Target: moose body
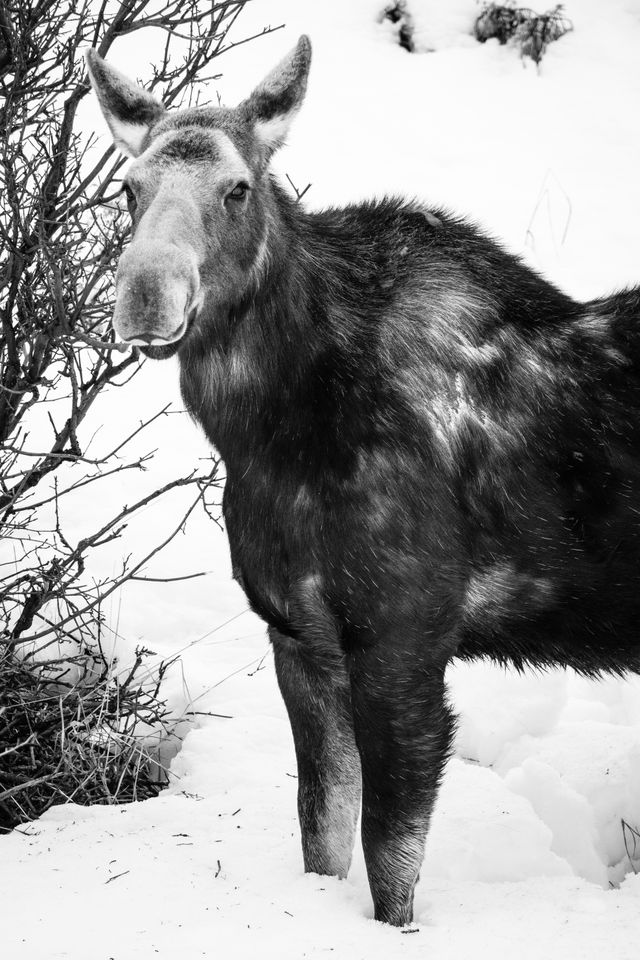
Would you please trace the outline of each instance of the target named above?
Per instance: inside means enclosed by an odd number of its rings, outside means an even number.
[[[362,839],[377,919],[400,925],[409,921],[433,801],[451,744],[454,722],[446,700],[444,671],[451,658],[488,658],[517,666],[567,665],[587,674],[640,670],[640,289],[584,304],[574,302],[461,219],[396,199],[309,214],[282,192],[267,165],[303,98],[310,58],[309,42],[304,39],[239,108],[197,108],[171,113],[93,54],[88,57],[92,80],[117,144],[136,158],[126,178],[135,235],[119,266],[115,326],[122,337],[158,359],[177,352],[184,402],[226,462],[227,480],[223,503],[234,569],[252,606],[269,625],[278,680],[291,720],[299,771],[298,804],[306,870],[346,876],[362,797]]]

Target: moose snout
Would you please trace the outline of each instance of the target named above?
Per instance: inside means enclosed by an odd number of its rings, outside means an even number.
[[[172,244],[134,241],[121,258],[116,281],[117,290],[113,324],[118,336],[128,343],[144,346],[172,343],[182,339],[199,292],[199,272],[195,254]]]

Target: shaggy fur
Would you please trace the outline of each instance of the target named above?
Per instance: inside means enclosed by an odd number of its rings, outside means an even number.
[[[430,815],[454,726],[445,698],[444,671],[451,658],[491,658],[502,663],[570,666],[588,675],[640,669],[640,446],[640,290],[579,305],[463,220],[396,199],[310,214],[291,201],[265,169],[268,124],[278,136],[301,102],[310,59],[305,39],[245,104],[234,110],[187,111],[152,123],[129,180],[137,191],[136,233],[118,277],[121,328],[149,343],[152,357],[178,352],[184,401],[224,459],[227,470],[224,511],[235,572],[254,610],[269,624],[278,677],[293,728],[299,771],[299,807],[306,870],[346,874],[362,788],[362,837],[377,919],[396,924],[408,923]],[[144,294],[150,277],[163,308],[161,327]],[[230,192],[241,162],[248,191]],[[103,62],[94,83],[109,84]],[[103,106],[118,99],[102,91]],[[154,250],[154,273],[145,251]]]

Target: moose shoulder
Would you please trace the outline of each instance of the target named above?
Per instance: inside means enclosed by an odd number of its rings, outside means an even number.
[[[311,57],[306,37],[237,109],[202,107],[172,113],[90,51],[90,76],[117,145],[134,158],[124,182],[134,223],[134,237],[119,263],[114,324],[120,336],[153,357],[179,356],[184,401],[227,463],[224,511],[235,570],[253,607],[268,622],[279,682],[292,724],[299,770],[299,813],[306,870],[346,875],[362,796],[362,839],[377,919],[400,925],[409,921],[433,801],[451,744],[453,721],[445,696],[444,671],[450,658],[488,657],[507,664],[569,665],[586,674],[640,668],[640,332],[640,290],[584,304],[574,302],[463,220],[396,199],[310,214],[289,198],[272,178],[268,164],[303,99]]]

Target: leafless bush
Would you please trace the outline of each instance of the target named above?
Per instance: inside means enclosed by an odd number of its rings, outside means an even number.
[[[555,41],[573,29],[573,25],[564,12],[564,6],[560,4],[543,14],[538,14],[528,8],[517,7],[513,4],[504,4],[488,3],[483,8],[475,23],[475,36],[481,42],[495,38],[503,45],[512,39],[520,50],[522,56],[529,56],[538,66],[551,42]]]
[[[0,756],[11,758],[12,770],[0,765],[0,815],[8,817],[6,802],[32,817],[52,800],[27,800],[25,782],[58,783],[58,794],[95,800],[101,792],[98,779],[74,785],[62,777],[70,752],[95,751],[114,768],[118,790],[108,775],[102,777],[105,799],[128,796],[120,766],[113,760],[116,741],[135,753],[135,738],[125,738],[144,701],[145,718],[164,719],[162,701],[137,690],[132,676],[122,688],[96,645],[104,620],[103,601],[129,579],[144,579],[144,565],[182,530],[191,512],[202,509],[211,515],[218,479],[218,460],[173,480],[133,504],[119,509],[78,542],[62,527],[60,503],[80,489],[115,473],[147,469],[151,454],[132,454],[149,423],[168,412],[165,408],[100,453],[82,427],[89,410],[105,389],[124,385],[140,368],[138,352],[116,343],[111,328],[113,268],[128,237],[129,223],[119,198],[118,172],[124,160],[79,127],[78,107],[89,90],[81,51],[92,45],[104,56],[118,39],[153,29],[163,40],[151,87],[160,87],[165,104],[198,103],[202,82],[215,78],[214,62],[221,53],[251,37],[231,43],[227,33],[249,0],[15,0],[0,3],[0,525]],[[84,574],[89,553],[118,537],[133,515],[178,486],[192,490],[190,505],[176,518],[170,534],[138,556],[127,558],[114,576],[95,584]],[[111,710],[115,688],[125,711],[117,720]],[[42,737],[40,720],[53,736]]]
[[[397,29],[398,42],[401,47],[409,52],[414,52],[415,47],[413,38],[414,34],[414,25],[413,18],[408,8],[406,0],[392,0],[383,10],[380,16],[380,20],[389,20]]]
[[[9,655],[6,649],[0,660],[0,831],[8,830],[20,823],[38,816],[54,804],[70,801],[81,804],[142,800],[154,795],[166,782],[166,774],[158,762],[159,740],[173,737],[175,723],[159,692],[168,664],[164,663],[151,675],[140,669],[149,650],[138,650],[133,665],[120,674],[97,646],[36,666]]]

